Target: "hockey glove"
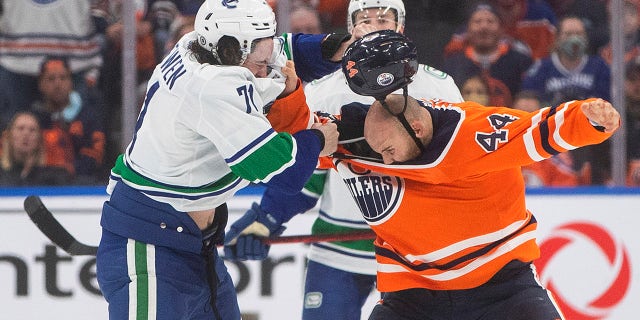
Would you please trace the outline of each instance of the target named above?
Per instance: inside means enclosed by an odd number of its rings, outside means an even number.
[[[271,215],[262,210],[258,203],[253,203],[251,208],[240,218],[231,225],[230,229],[226,232],[224,244],[224,251],[225,259],[234,260],[261,260],[266,258],[269,252],[270,246],[262,242],[260,237],[276,236],[281,234],[286,228]]]

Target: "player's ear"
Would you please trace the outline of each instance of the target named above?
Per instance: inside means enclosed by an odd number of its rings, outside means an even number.
[[[421,138],[420,139],[424,137],[426,133],[426,125],[419,119],[412,119],[410,123],[411,128],[412,128],[415,133],[417,138]]]

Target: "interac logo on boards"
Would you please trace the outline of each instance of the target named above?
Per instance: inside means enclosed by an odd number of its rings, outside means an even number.
[[[535,263],[543,285],[553,293],[554,298],[567,319],[578,320],[593,320],[607,318],[623,299],[628,292],[631,282],[631,265],[629,255],[624,245],[615,239],[610,231],[598,224],[584,221],[565,223],[553,229],[551,236],[540,240],[541,257]],[[590,279],[581,279],[586,287],[580,290],[573,288],[569,289],[561,285],[562,279],[578,274],[584,275],[584,272],[574,272],[586,268],[592,268],[600,272],[588,272]],[[572,255],[580,255],[577,260]]]

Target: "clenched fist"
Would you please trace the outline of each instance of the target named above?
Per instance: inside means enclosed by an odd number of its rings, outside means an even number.
[[[323,133],[325,140],[324,147],[319,156],[323,157],[324,156],[328,156],[335,152],[337,148],[339,134],[337,130],[337,124],[329,122],[324,124],[318,123],[314,123],[310,129],[317,129]]]
[[[613,132],[619,128],[620,124],[620,115],[616,109],[608,102],[601,99],[597,99],[592,101],[583,103],[581,106],[581,110],[590,121],[600,126],[604,127],[604,131],[608,133]]]

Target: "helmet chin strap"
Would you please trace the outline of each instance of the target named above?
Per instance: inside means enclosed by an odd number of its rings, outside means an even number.
[[[394,114],[386,102],[384,97],[380,98],[376,98],[381,104],[389,113],[397,118],[403,126],[415,143],[421,152],[422,154],[425,150],[424,146],[417,136],[415,132],[408,122],[404,114],[406,110],[408,103],[408,89],[406,85],[403,88],[404,105],[402,110],[400,113]]]

